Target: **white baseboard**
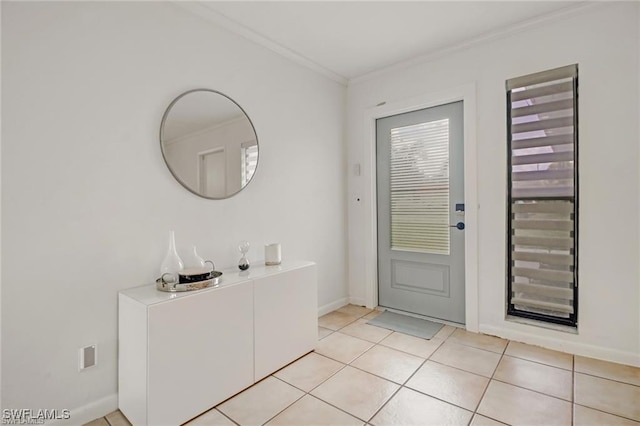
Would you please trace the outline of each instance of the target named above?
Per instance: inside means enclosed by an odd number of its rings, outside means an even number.
[[[70,418],[67,420],[55,420],[44,423],[47,425],[54,426],[78,426],[83,425],[91,421],[102,417],[118,409],[118,401],[117,394],[113,394],[82,406],[70,410]]]
[[[366,306],[366,303],[364,298],[361,298],[351,297],[347,300],[349,300],[349,304],[352,304],[358,306]]]
[[[615,350],[604,347],[577,342],[546,336],[506,328],[480,324],[480,332],[483,333],[500,337],[518,342],[539,346],[550,349],[603,360],[618,363],[640,367],[640,357],[637,353]]]
[[[348,298],[342,298],[335,301],[325,305],[319,307],[318,310],[318,317],[322,316],[333,311],[346,305],[350,302]]]

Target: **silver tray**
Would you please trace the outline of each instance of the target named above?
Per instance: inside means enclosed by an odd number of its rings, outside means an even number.
[[[170,283],[166,282],[161,278],[156,279],[156,286],[158,290],[168,292],[180,292],[198,290],[210,287],[215,287],[219,285],[221,280],[222,272],[216,271],[212,272],[213,277],[210,279],[196,282],[186,283]]]

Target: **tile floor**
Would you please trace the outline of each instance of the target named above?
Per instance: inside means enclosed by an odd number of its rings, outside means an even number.
[[[471,333],[446,325],[429,341],[369,325],[365,322],[381,312],[350,305],[319,318],[319,341],[316,350],[193,420],[188,425],[360,425],[502,425],[640,425],[640,369],[553,351],[489,336]],[[124,426],[130,423],[117,411],[108,416],[91,422],[91,426]]]

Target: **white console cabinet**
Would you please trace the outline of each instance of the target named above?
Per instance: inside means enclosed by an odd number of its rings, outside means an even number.
[[[134,425],[176,425],[184,423],[314,349],[317,339],[317,289],[316,266],[310,262],[284,262],[278,266],[253,266],[249,271],[225,270],[219,287],[184,293],[166,293],[158,291],[154,285],[139,287],[119,292],[119,408]]]

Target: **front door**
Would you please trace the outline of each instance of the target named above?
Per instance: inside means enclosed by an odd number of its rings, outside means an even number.
[[[378,119],[376,124],[377,156],[378,244],[378,281],[379,305],[404,311],[463,324],[465,320],[464,273],[464,182],[463,101]]]

